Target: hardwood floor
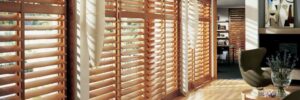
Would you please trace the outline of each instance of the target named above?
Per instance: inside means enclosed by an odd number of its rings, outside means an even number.
[[[241,100],[241,93],[242,91],[247,89],[251,89],[251,87],[241,79],[220,79],[212,82],[202,88],[201,88],[190,93],[189,96],[185,97],[179,97],[175,99],[177,100]]]
[[[242,79],[218,79],[196,90],[191,92],[188,96],[184,97],[183,96],[175,98],[175,100],[242,100],[241,92],[248,89],[253,89]],[[300,90],[300,81],[296,81],[298,82],[293,82],[291,83],[297,86],[291,86],[287,89],[291,91]],[[295,79],[300,80],[300,70],[294,70],[292,75],[292,79]],[[270,85],[265,89],[272,88],[274,87]]]
[[[245,90],[252,89],[244,80],[240,79],[219,79],[212,82],[201,88],[191,92],[188,96],[184,97],[183,96],[181,97],[176,98],[175,100],[242,100],[241,92]],[[287,87],[286,90],[292,92],[298,90],[300,90],[299,82],[292,82],[292,86]],[[272,85],[265,87],[265,90],[275,90],[275,89]]]

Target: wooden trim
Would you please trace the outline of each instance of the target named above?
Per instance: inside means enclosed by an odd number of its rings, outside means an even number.
[[[217,62],[217,40],[216,42],[217,38],[217,32],[218,34],[217,29],[217,0],[212,0],[212,6],[213,10],[212,8],[213,14],[213,18],[212,16],[213,20],[212,22],[213,24],[212,23],[213,27],[212,33],[213,32],[211,36],[213,37],[213,40],[211,42],[213,46],[213,49],[209,49],[214,51],[213,53],[213,57],[211,61],[212,61],[211,63],[213,70],[213,79],[217,79],[218,78],[218,74],[217,69],[218,69]]]
[[[0,2],[1,9],[0,10],[2,12],[20,12],[22,8],[20,3],[16,3],[6,2],[1,1],[3,2]],[[24,2],[23,0],[22,3]]]
[[[75,100],[76,96],[76,75],[76,63],[77,59],[76,54],[77,51],[76,46],[77,41],[76,36],[76,0],[67,0],[66,3],[66,28],[67,26],[66,34],[68,38],[66,38],[67,48],[66,47],[66,52],[68,53],[66,57],[66,78],[66,85],[65,83],[66,91],[66,99],[69,100]]]
[[[178,12],[178,16],[176,17],[178,17],[177,21],[178,19],[177,34],[178,32],[177,39],[177,43],[178,41],[177,47],[178,51],[177,54],[178,66],[177,70],[178,68],[177,74],[178,72],[178,90],[180,91],[179,94],[180,95],[184,95],[183,91],[181,91],[182,87],[182,83],[183,85],[181,78],[182,78],[181,73],[182,69],[183,71],[182,66],[182,48],[181,50],[182,46],[182,22],[181,17],[182,19],[182,0],[178,0],[178,8],[177,6]]]
[[[25,99],[25,71],[24,73],[25,67],[25,60],[23,59],[21,62],[21,80],[24,80],[22,81],[21,82],[21,99]],[[26,58],[25,57],[25,49],[22,48],[25,48],[25,38],[24,40],[25,36],[25,31],[18,31],[19,34],[20,32],[21,38],[22,40],[20,42],[22,50],[21,51],[21,58]],[[24,5],[23,7],[24,1],[22,1],[21,4],[21,9],[20,7],[21,11],[21,20],[24,20],[25,19],[25,15],[23,11],[22,12]],[[21,21],[21,29],[25,29],[25,21]]]
[[[259,28],[259,34],[300,34],[299,31],[300,33],[300,28]]]
[[[179,89],[177,89],[177,90],[172,92],[172,93],[166,95],[162,100],[172,100],[177,97],[180,96],[182,96],[182,94],[181,94]]]
[[[151,70],[149,70],[151,66],[149,66],[150,59],[147,57],[144,58],[145,63],[143,64],[145,64],[144,67],[145,67],[144,70],[144,80],[145,78],[144,84],[147,85],[145,84],[149,83],[149,79],[146,78],[148,77],[147,73],[151,73]],[[145,51],[144,55],[151,55],[150,49],[151,47],[150,48],[148,44],[147,44],[149,40],[149,34],[144,34],[144,44],[145,42],[144,48],[146,52]],[[149,22],[151,21],[146,20],[146,18],[143,19],[145,20],[144,27],[144,33],[150,33],[151,30],[147,27],[151,27],[150,26]],[[151,95],[151,92],[149,92],[150,88],[149,89],[146,85],[144,88],[145,94],[144,92],[145,98],[150,99],[148,98],[152,98],[148,95]],[[145,15],[149,14],[149,1],[145,1],[144,8],[145,6],[145,12],[144,16]]]
[[[116,100],[121,100],[121,95],[122,97],[121,90],[122,92],[121,85],[121,60],[120,56],[122,52],[121,49],[117,49],[116,52],[117,56],[115,57],[117,62],[116,65],[116,72],[115,70],[116,74]],[[115,38],[117,42],[116,41],[116,46],[117,48],[121,48],[121,39],[122,41],[121,37],[122,33],[121,35],[121,19],[120,15],[121,16],[119,12],[120,12],[121,6],[121,0],[115,0],[116,4],[116,9],[115,7],[116,13],[115,12],[116,16],[115,14],[116,18],[115,16],[116,24],[116,36]]]

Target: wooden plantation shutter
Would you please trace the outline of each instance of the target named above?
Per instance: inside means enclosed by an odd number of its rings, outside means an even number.
[[[156,1],[148,1],[149,9],[149,13],[153,16],[148,17],[149,26],[148,31],[149,31],[147,47],[149,48],[148,53],[149,54],[148,61],[149,59],[147,70],[147,94],[148,98],[155,99],[162,99],[162,98],[178,89],[177,68],[177,11],[177,4],[178,4],[176,0]]]
[[[65,49],[65,4],[64,0],[52,1],[43,1],[29,0],[25,0],[23,5],[25,22],[25,58],[25,99],[34,98],[57,99],[61,99],[65,98],[64,92],[65,88],[65,54],[66,56]],[[28,24],[30,23],[37,23],[35,24]]]
[[[198,28],[199,29],[199,33],[197,37],[197,44],[195,50],[195,64],[194,73],[195,71],[194,77],[194,81],[197,83],[194,85],[198,86],[207,81],[211,79],[211,72],[210,53],[211,55],[210,48],[210,42],[211,22],[211,1],[209,0],[200,0],[199,5],[196,7],[199,7],[199,15],[200,13]]]
[[[25,91],[25,98],[21,97],[23,99],[64,99],[65,97],[64,91],[65,91],[65,18],[65,0],[59,0],[54,1],[50,0],[46,1],[30,0],[16,0],[12,1],[1,1],[0,4],[5,9],[1,10],[0,19],[2,22],[0,29],[1,44],[6,45],[2,50],[0,56],[5,59],[0,62],[3,66],[0,70],[5,73],[0,75],[4,77],[8,74],[15,73],[17,77],[14,78],[14,83],[12,80],[8,81],[12,84],[6,83],[0,85],[4,88],[12,88],[7,92],[0,90],[0,93],[4,93],[1,97],[5,98],[13,96],[21,96],[21,90]],[[5,25],[7,22],[11,24],[12,27]],[[13,84],[18,85],[18,88],[13,88]],[[24,84],[19,82],[24,81]],[[25,73],[20,73],[22,71]]]
[[[117,97],[116,93],[117,89],[117,73],[116,71],[117,67],[118,51],[117,53],[119,43],[117,37],[118,36],[117,31],[117,27],[118,23],[116,15],[117,11],[116,7],[117,7],[116,3],[117,4],[116,0],[106,0],[105,3],[105,9],[106,11],[105,24],[104,43],[100,61],[97,67],[90,68],[90,75],[89,80],[90,78],[89,91],[90,89],[89,95],[90,99],[95,100],[115,99]]]
[[[211,55],[210,48],[210,42],[211,44],[210,37],[211,33],[210,26],[211,22],[210,20],[211,14],[210,9],[211,11],[211,0],[185,0],[183,3],[182,13],[183,13],[182,19],[184,23],[183,24],[183,39],[182,43],[183,47],[183,66],[185,66],[182,70],[188,69],[187,70],[188,76],[183,75],[183,77],[188,77],[188,87],[192,89],[199,86],[205,82],[211,80],[211,72],[210,53]],[[196,41],[192,40],[191,36],[196,37]],[[195,47],[192,46],[193,42],[197,42],[196,43]],[[194,32],[196,32],[196,36],[192,34],[190,34]],[[193,25],[195,21],[197,25]],[[199,17],[194,17],[197,16]]]
[[[0,3],[1,8],[0,11],[0,99],[20,99],[22,96],[22,88],[24,88],[21,77],[22,78],[23,77],[22,73],[21,73],[23,69],[22,66],[22,56],[23,56],[21,39],[23,36],[21,30],[21,23],[20,18],[21,20],[21,14],[19,10],[20,8],[20,2],[13,2],[3,1],[1,2]],[[12,5],[16,7],[13,9]]]
[[[144,21],[143,14],[144,0],[134,0],[136,1],[128,0],[106,0],[106,25],[104,45],[102,53],[101,60],[98,67],[90,69],[90,98],[95,100],[104,99],[133,99],[131,98],[141,99],[145,97],[144,93],[144,74],[145,66],[144,68],[145,51],[144,44],[145,46],[144,33]]]
[[[176,91],[178,87],[177,84],[177,40],[177,0],[105,0],[106,14],[106,24],[104,44],[100,62],[98,66],[90,69],[90,99],[98,100],[101,99],[120,99],[124,100],[133,99],[161,99],[167,95]]]
[[[145,47],[145,24],[146,22],[144,18],[145,12],[145,0],[120,0],[120,35],[119,39],[120,41],[120,67],[120,95],[121,99],[127,100],[130,99],[144,99],[145,97],[145,63],[144,63],[146,58]]]
[[[188,17],[188,0],[181,0],[180,5],[181,9],[181,34],[180,36],[181,48],[180,52],[181,56],[180,55],[181,63],[180,77],[181,85],[180,92],[184,94],[185,96],[188,93],[189,89],[188,90],[190,78],[189,65],[189,54],[191,54],[187,51],[189,51],[188,36],[188,27],[187,23]]]
[[[195,80],[195,76],[196,70],[195,66],[196,60],[195,49],[199,49],[195,46],[199,44],[197,42],[198,38],[196,38],[200,32],[198,31],[198,27],[197,27],[199,19],[198,21],[199,16],[198,13],[199,7],[198,9],[199,3],[198,5],[198,0],[189,0],[188,7],[188,12],[187,19],[188,17],[187,23],[188,29],[187,27],[188,41],[188,47],[189,45],[188,54],[188,62],[189,79],[189,83],[192,84],[196,83]],[[190,85],[188,86],[192,86],[194,85]],[[196,35],[196,36],[193,35],[197,34]],[[197,39],[192,39],[195,38]]]
[[[166,51],[166,94],[169,94],[173,92],[178,89],[178,74],[177,76],[178,68],[178,28],[177,30],[178,24],[178,0],[165,0],[165,17],[166,15],[165,22],[165,27],[166,33],[165,32],[166,47],[165,45]]]

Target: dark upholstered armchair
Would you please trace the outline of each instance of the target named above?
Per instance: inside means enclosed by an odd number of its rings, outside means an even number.
[[[239,66],[241,74],[243,78],[250,86],[255,87],[251,94],[256,91],[257,92],[253,94],[255,95],[259,95],[259,90],[262,90],[263,88],[264,87],[270,84],[271,84],[270,72],[264,71],[260,68],[262,67],[260,66],[266,53],[266,49],[264,48],[261,48],[257,49],[241,51],[240,53],[239,60]]]

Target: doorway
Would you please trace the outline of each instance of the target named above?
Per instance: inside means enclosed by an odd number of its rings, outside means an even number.
[[[217,38],[217,50],[218,70],[218,79],[239,79],[243,78],[241,77],[238,65],[238,55],[240,51],[245,49],[245,1],[243,0],[218,0],[218,7],[217,12],[218,10],[217,26],[218,24],[217,33],[218,31]]]

